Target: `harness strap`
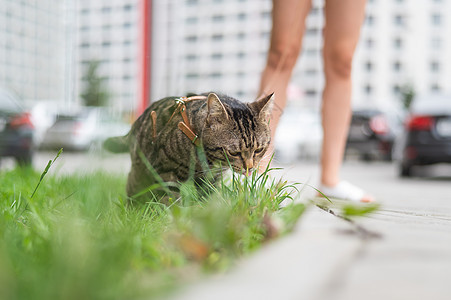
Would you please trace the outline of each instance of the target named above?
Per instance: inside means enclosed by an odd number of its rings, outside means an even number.
[[[194,133],[192,129],[185,123],[183,122],[179,122],[178,124],[178,128],[189,138],[194,145],[199,146],[199,144],[198,135]]]
[[[155,141],[157,135],[156,120],[157,116],[155,111],[152,111],[151,114],[153,133],[152,131],[153,140]]]
[[[198,135],[195,133],[190,124],[188,116],[186,111],[186,107],[185,103],[197,100],[204,100],[208,97],[204,96],[193,96],[189,97],[180,97],[175,99],[176,103],[178,103],[177,107],[176,108],[170,118],[168,122],[170,122],[176,113],[180,112],[182,119],[184,120],[178,123],[178,127],[191,141],[191,142],[197,146],[199,145]]]

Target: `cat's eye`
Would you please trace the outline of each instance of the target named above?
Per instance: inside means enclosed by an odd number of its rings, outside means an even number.
[[[255,150],[254,153],[257,154],[262,153],[264,149],[265,148],[259,148]]]
[[[241,153],[240,152],[228,151],[226,152],[231,156],[237,157],[240,156]]]

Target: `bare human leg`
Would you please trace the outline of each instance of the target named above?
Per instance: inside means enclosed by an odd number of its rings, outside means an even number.
[[[323,186],[334,187],[340,182],[340,173],[351,115],[351,94],[352,86],[351,79],[352,61],[355,49],[359,38],[361,25],[364,18],[366,0],[326,0],[324,12],[325,12],[324,43],[323,53],[324,59],[324,69],[326,82],[323,94],[322,112],[323,140],[321,159],[321,182]],[[364,195],[361,201],[372,201],[371,197]]]
[[[292,71],[296,63],[301,47],[302,39],[305,29],[305,20],[311,8],[311,0],[273,0],[273,25],[271,35],[270,49],[268,55],[267,63],[262,75],[260,86],[260,95],[266,95],[275,92],[275,101],[273,110],[271,116],[270,124],[272,141],[268,152],[264,159],[260,162],[260,170],[265,170],[273,151],[273,143],[276,130],[281,115],[286,104],[286,90],[291,77]]]

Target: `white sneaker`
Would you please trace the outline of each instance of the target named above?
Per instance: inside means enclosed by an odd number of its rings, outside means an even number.
[[[374,198],[366,193],[360,188],[346,181],[340,181],[336,186],[332,187],[326,186],[321,183],[319,190],[325,195],[330,198],[342,199],[343,200],[348,200],[356,202],[373,202]]]

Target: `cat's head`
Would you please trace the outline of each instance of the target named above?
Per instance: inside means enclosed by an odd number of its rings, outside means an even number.
[[[222,97],[222,101],[215,93],[210,93],[207,100],[207,113],[202,138],[206,156],[212,162],[221,162],[223,166],[228,166],[229,162],[233,169],[238,172],[251,171],[256,168],[268,149],[270,143],[271,137],[269,125],[269,118],[272,106],[274,94],[262,98],[250,103],[246,104],[230,97]]]

